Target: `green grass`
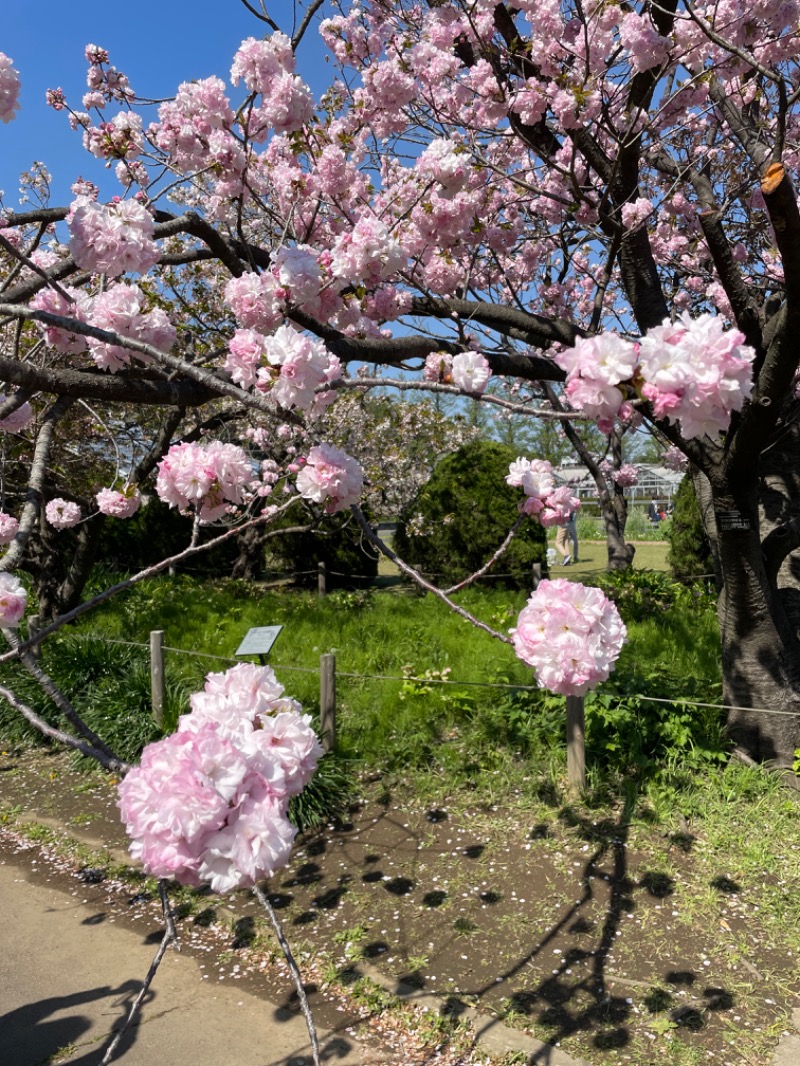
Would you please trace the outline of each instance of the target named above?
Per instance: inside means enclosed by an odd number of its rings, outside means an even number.
[[[150,718],[146,648],[121,647],[106,640],[147,643],[151,629],[164,629],[166,646],[204,656],[167,651],[168,728],[187,707],[188,693],[201,688],[206,672],[226,670],[244,634],[253,626],[280,624],[284,627],[270,657],[280,680],[309,713],[318,713],[320,655],[334,651],[337,658],[338,755],[353,770],[417,775],[421,788],[483,788],[492,796],[517,787],[537,790],[543,781],[558,782],[564,774],[563,699],[534,688],[532,672],[517,659],[510,646],[467,624],[433,596],[418,596],[408,590],[333,594],[322,600],[310,593],[264,589],[233,582],[198,582],[187,577],[162,578],[124,594],[100,610],[78,631],[49,640],[44,648],[43,663],[74,700],[91,725],[128,759],[135,759],[140,745],[157,735]],[[610,681],[587,700],[587,724],[592,784],[598,788],[633,777],[642,784],[677,759],[717,758],[722,743],[718,711],[656,702],[686,698],[714,702],[719,690],[719,647],[713,610],[661,575],[636,572],[632,581],[611,588],[628,623],[630,640]],[[470,588],[458,596],[460,603],[497,630],[506,634],[525,602],[526,594]],[[47,707],[31,682],[4,674],[43,713]],[[325,817],[324,796],[309,796],[303,818]],[[334,765],[330,777],[331,790],[344,798],[348,785]],[[19,728],[10,714],[0,708],[0,733]]]
[[[571,563],[567,568],[561,565],[560,558],[551,568],[550,577],[555,578],[586,581],[606,570],[608,557],[606,541],[579,540],[579,563]],[[633,564],[634,568],[667,572],[668,568],[667,561],[668,543],[661,541],[636,542],[636,551]],[[554,538],[550,538],[549,547],[554,545]]]

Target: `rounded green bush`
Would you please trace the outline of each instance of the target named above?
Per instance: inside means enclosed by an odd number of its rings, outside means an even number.
[[[519,516],[518,505],[523,499],[522,490],[506,485],[509,464],[518,457],[513,449],[495,442],[475,441],[463,447],[437,465],[431,477],[402,516],[395,537],[395,546],[400,556],[437,582],[455,583],[482,567],[500,546]],[[530,589],[532,565],[536,561],[546,567],[545,531],[532,519],[526,517],[511,544],[483,580],[516,588]]]

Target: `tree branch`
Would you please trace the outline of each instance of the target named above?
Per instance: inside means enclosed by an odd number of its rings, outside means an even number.
[[[19,521],[19,527],[15,538],[0,560],[0,572],[14,570],[19,564],[35,524],[38,520],[43,499],[43,489],[46,470],[56,425],[60,419],[72,405],[74,401],[68,398],[61,398],[47,412],[37,438],[31,464],[25,501]]]

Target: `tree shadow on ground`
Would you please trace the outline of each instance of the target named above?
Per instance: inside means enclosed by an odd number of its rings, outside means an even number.
[[[81,1006],[100,1000],[109,1001],[108,1014],[112,1008],[118,1011],[118,1020],[112,1027],[112,1032],[116,1032],[127,1018],[131,1004],[141,987],[140,982],[129,980],[114,988],[107,985],[88,989],[65,996],[50,997],[27,1004],[0,1016],[0,1044],[3,1050],[3,1061],[21,1066],[54,1060],[89,1034],[93,1024],[90,1018],[78,1011]],[[103,1040],[102,1047],[96,1048],[94,1039],[92,1050],[79,1058],[69,1059],[76,1066],[96,1066],[101,1060],[108,1040]],[[137,1037],[137,1026],[133,1025],[126,1032],[119,1046],[120,1056],[132,1047]],[[156,995],[151,990],[144,1002],[150,1003]]]

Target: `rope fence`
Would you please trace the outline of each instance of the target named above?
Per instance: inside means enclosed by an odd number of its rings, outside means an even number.
[[[475,688],[512,691],[540,691],[540,686],[533,684],[498,682],[461,681],[449,679],[422,677],[414,675],[386,675],[336,670],[337,678],[404,683],[417,683],[434,686],[451,686],[459,688]],[[660,698],[637,693],[630,693],[624,698],[633,698],[652,703],[677,705],[726,711],[768,714],[782,716],[797,717],[797,713],[771,708],[748,707],[700,701],[687,697]],[[233,664],[238,663],[242,660],[235,657],[184,649],[161,644],[162,651],[175,654]],[[86,641],[100,640],[105,644],[139,648],[152,651],[153,644],[94,636],[79,636],[74,639]],[[270,663],[274,670],[319,675],[319,668],[276,663]]]

